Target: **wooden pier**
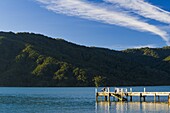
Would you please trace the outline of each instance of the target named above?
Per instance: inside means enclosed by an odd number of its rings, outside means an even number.
[[[114,92],[110,92],[110,89],[108,88],[106,88],[106,90],[98,92],[97,89],[95,90],[96,94],[96,101],[98,101],[98,97],[104,97],[104,101],[109,101],[109,102],[111,101],[111,97],[113,97],[119,101],[133,101],[133,97],[139,97],[141,102],[144,101],[144,102],[146,101],[146,97],[152,96],[154,98],[154,102],[160,101],[160,97],[165,96],[163,97],[167,96],[168,103],[170,103],[170,92],[146,92],[144,87],[144,91],[142,92],[132,92],[132,90],[131,88],[129,93],[127,90],[128,89],[122,88],[115,88],[115,91]]]

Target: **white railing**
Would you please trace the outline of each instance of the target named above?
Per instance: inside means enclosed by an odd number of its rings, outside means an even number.
[[[115,88],[115,93],[127,93],[127,88]]]

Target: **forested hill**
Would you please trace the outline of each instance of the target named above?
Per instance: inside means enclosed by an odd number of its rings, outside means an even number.
[[[170,47],[159,48],[149,49],[151,48],[134,49],[130,49],[122,51],[117,51],[101,48],[80,46],[66,41],[62,39],[56,39],[47,37],[39,34],[27,33],[0,32],[0,86],[96,86],[103,86],[101,85],[109,86],[132,85],[170,85]]]

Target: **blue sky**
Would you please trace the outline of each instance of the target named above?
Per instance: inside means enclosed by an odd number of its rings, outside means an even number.
[[[51,37],[58,38],[62,38],[68,41],[82,45],[108,48],[118,50],[127,49],[125,48],[144,47],[146,46],[151,47],[161,47],[165,46],[170,45],[170,0],[1,0],[0,5],[0,31],[27,32],[31,32],[43,34]]]

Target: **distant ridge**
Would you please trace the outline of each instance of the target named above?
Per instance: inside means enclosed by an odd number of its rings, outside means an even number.
[[[122,51],[117,51],[108,49],[82,46],[68,42],[62,39],[56,39],[45,36],[40,34],[26,33],[0,32],[0,86],[17,86],[21,87],[26,86],[71,86],[103,86],[101,85],[110,86],[116,86],[139,85],[170,85],[170,48],[169,46],[161,48],[149,48],[133,49],[129,49]]]

